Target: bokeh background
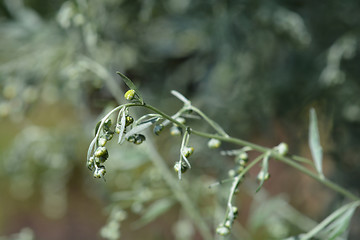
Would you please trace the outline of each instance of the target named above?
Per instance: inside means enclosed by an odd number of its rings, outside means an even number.
[[[147,133],[147,141],[140,146],[110,144],[106,181],[95,179],[86,167],[86,153],[97,121],[113,107],[124,102],[122,95],[127,89],[115,71],[123,71],[138,85],[145,101],[172,115],[182,104],[169,93],[173,89],[179,91],[217,122],[231,135],[269,147],[286,141],[291,153],[311,158],[308,143],[309,108],[314,107],[318,115],[321,141],[324,151],[324,170],[328,177],[353,192],[358,194],[360,179],[359,145],[360,141],[360,54],[359,50],[360,28],[360,2],[355,0],[339,1],[212,0],[206,1],[174,0],[102,0],[45,1],[41,0],[5,0],[0,2],[0,233],[0,239],[179,239],[203,239],[192,219],[179,202],[168,178],[164,178],[164,166],[170,170],[177,159],[181,139],[164,131],[158,138]],[[275,161],[270,161],[271,178],[260,192],[255,195],[257,168],[252,171],[242,185],[236,199],[239,215],[229,239],[277,239],[305,232],[344,203],[344,199],[299,173]],[[227,172],[235,166],[232,158],[221,156],[217,150],[209,150],[206,145],[207,139],[192,137],[190,141],[195,148],[191,172],[187,172],[180,184],[198,213],[213,231],[224,216],[229,188],[226,184],[209,189],[209,185],[227,177]],[[348,239],[360,239],[360,218],[358,210],[352,220]],[[194,128],[212,132],[200,120],[189,121]],[[220,149],[227,150],[236,147],[229,144],[223,144]],[[130,112],[139,117],[144,111]],[[176,180],[176,172],[171,177]]]

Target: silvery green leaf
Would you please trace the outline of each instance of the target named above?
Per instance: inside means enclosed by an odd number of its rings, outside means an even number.
[[[125,83],[129,88],[134,90],[140,102],[143,104],[143,100],[138,89],[132,81],[122,73],[118,71],[116,73],[121,76],[123,80]]]
[[[125,134],[125,139],[132,135],[136,134],[144,130],[149,127],[154,123],[152,122],[146,122],[146,123],[138,125],[132,128],[129,132]]]
[[[190,101],[177,91],[175,90],[171,90],[171,94],[178,98],[180,100],[186,105],[190,105],[191,103]]]
[[[316,113],[314,108],[310,108],[310,116],[309,137],[309,145],[311,152],[315,165],[317,171],[321,177],[325,177],[323,176],[322,167],[322,148],[320,144],[320,140],[318,126]]]
[[[122,144],[121,143],[123,142],[124,138],[124,133],[126,122],[126,116],[124,112],[121,113],[120,126],[120,130],[119,134],[118,143]]]
[[[270,154],[268,153],[266,153],[263,159],[262,163],[262,167],[259,173],[259,174],[262,173],[263,177],[262,177],[259,179],[260,181],[258,188],[257,187],[256,192],[258,192],[261,188],[263,184],[266,179],[266,177],[264,177],[269,175],[268,170],[268,162]]]
[[[350,220],[356,208],[360,205],[360,201],[356,201],[343,206],[335,211],[331,214],[315,227],[310,231],[302,236],[299,240],[307,240],[311,239],[316,236],[318,236],[322,239],[340,240],[345,239],[342,235],[345,233],[349,225]]]
[[[167,211],[173,206],[175,202],[173,199],[165,198],[164,199],[160,199],[151,204],[147,209],[142,215],[141,219],[138,221],[136,225],[139,227],[147,224],[151,222],[163,214]]]
[[[346,239],[346,235],[350,222],[352,216],[356,208],[357,207],[352,207],[348,209],[339,217],[323,231],[327,233],[327,237],[329,240]]]
[[[90,144],[88,149],[87,156],[87,160],[89,160],[93,149],[96,142],[96,137],[95,137]]]

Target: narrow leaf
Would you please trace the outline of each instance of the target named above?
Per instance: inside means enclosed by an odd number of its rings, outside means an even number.
[[[152,122],[146,122],[146,123],[138,125],[134,127],[127,133],[126,132],[125,139],[132,135],[136,134],[144,130],[149,127],[154,123]]]
[[[314,161],[316,169],[319,175],[323,178],[322,165],[322,148],[320,144],[320,139],[318,127],[317,118],[316,113],[314,108],[310,108],[310,116],[309,137],[309,146],[311,151],[312,157]]]
[[[322,239],[337,239],[337,237],[343,234],[348,227],[351,218],[356,208],[360,205],[360,201],[356,201],[343,206],[335,211],[331,214],[315,227],[310,231],[302,236],[300,240],[307,240],[311,239],[316,236],[321,236]]]
[[[260,182],[258,188],[257,187],[256,192],[258,192],[261,188],[265,180],[267,180],[267,179],[269,175],[268,171],[268,167],[269,153],[266,153],[263,159],[262,166],[262,167],[259,173],[258,178]]]
[[[127,77],[123,74],[121,72],[117,71],[116,73],[121,76],[123,80],[125,83],[129,88],[134,90],[139,100],[142,104],[144,103],[142,98],[138,89],[132,81]]]
[[[136,226],[139,227],[143,226],[151,222],[163,214],[171,208],[174,204],[175,203],[174,200],[164,198],[166,199],[160,199],[156,201],[148,207],[146,211],[142,215],[141,219],[137,222]]]
[[[178,98],[180,100],[186,105],[190,105],[191,103],[188,99],[183,96],[182,94],[175,90],[171,90],[171,94]]]
[[[116,123],[119,124],[120,124],[120,129],[118,143],[121,144],[123,142],[124,138],[124,133],[126,121],[126,115],[123,111],[121,114],[121,116],[120,123]]]

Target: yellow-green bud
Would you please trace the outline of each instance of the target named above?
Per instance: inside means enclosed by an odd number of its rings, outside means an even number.
[[[181,168],[180,166],[180,162],[176,162],[174,166],[174,170],[177,172],[179,172],[180,168],[181,169],[181,173],[185,173],[188,169],[188,165],[184,162],[181,163]]]
[[[183,152],[183,154],[186,158],[191,156],[193,154],[194,150],[194,148],[192,147],[184,147],[182,154]]]
[[[108,152],[106,148],[107,147],[99,147],[95,150],[94,155],[96,157],[100,157],[98,158],[102,157],[107,158],[108,156]]]
[[[223,225],[219,225],[216,229],[216,233],[219,235],[224,236],[228,235],[230,232],[229,228]]]
[[[184,124],[185,124],[186,121],[185,118],[181,117],[177,117],[176,119],[179,123]]]
[[[282,142],[283,143],[281,143],[276,147],[275,148],[278,153],[283,156],[287,154],[288,152],[288,146],[287,144]]]
[[[125,99],[130,100],[134,99],[135,94],[135,90],[131,89],[127,91],[124,95]]]
[[[102,147],[104,147],[107,142],[107,139],[103,137],[100,137],[98,141],[98,145]]]
[[[208,147],[211,149],[215,149],[220,147],[221,143],[221,141],[217,139],[212,138],[212,140],[211,138],[208,142]]]
[[[95,178],[99,178],[104,177],[104,176],[106,173],[105,167],[103,166],[99,166],[101,167],[96,168],[93,175]]]
[[[132,117],[129,115],[127,115],[125,119],[126,119],[125,124],[126,127],[133,123],[134,120],[133,117]]]
[[[260,171],[257,176],[258,181],[264,181],[269,179],[270,175],[269,173],[265,173],[264,171]]]
[[[170,128],[170,134],[173,136],[177,136],[181,135],[181,128],[178,127],[174,125]]]

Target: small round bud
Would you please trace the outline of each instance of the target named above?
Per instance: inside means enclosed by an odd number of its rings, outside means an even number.
[[[180,130],[182,129],[174,125],[170,128],[170,134],[173,136],[177,136],[181,135],[182,131]]]
[[[156,124],[154,127],[153,131],[155,135],[159,135],[162,130],[164,129],[164,125],[160,124]]]
[[[288,146],[287,144],[282,142],[283,143],[281,143],[276,147],[275,148],[278,153],[283,156],[287,154],[288,152]]]
[[[131,89],[129,90],[124,94],[124,98],[128,100],[130,100],[134,99],[135,94],[135,90]]]
[[[228,235],[230,232],[229,228],[223,225],[219,225],[216,229],[216,233],[219,235],[224,236]]]
[[[93,175],[95,179],[96,178],[100,178],[105,176],[106,172],[105,167],[103,166],[99,166],[101,167],[96,168]]]
[[[233,206],[232,209],[233,219],[237,219],[236,218],[238,214],[238,208],[235,206]]]
[[[106,148],[107,147],[99,147],[95,150],[94,155],[96,157],[102,157],[107,158],[108,156],[108,152]]]
[[[105,136],[106,140],[109,141],[113,138],[113,134],[111,133],[107,133]]]
[[[184,162],[181,163],[181,167],[180,167],[180,162],[176,162],[174,166],[174,170],[177,172],[179,172],[180,168],[182,168],[181,169],[181,173],[185,173],[188,169],[188,165]]]
[[[211,149],[215,149],[220,147],[221,143],[221,141],[217,139],[212,138],[212,140],[211,138],[208,142],[208,147]]]
[[[100,164],[105,162],[107,159],[107,157],[105,157],[101,156],[103,157],[95,157],[95,161],[96,165],[100,165]]]
[[[242,172],[244,172],[242,171],[246,168],[245,167],[241,165],[237,167],[236,170],[236,174],[240,174]]]
[[[114,130],[115,133],[120,134],[120,126],[121,125],[117,124]]]
[[[244,167],[247,164],[248,160],[248,154],[245,152],[240,153],[235,159],[235,162],[239,165]]]
[[[145,136],[141,134],[135,134],[135,138],[134,143],[135,144],[139,145],[140,144],[144,141],[146,140]]]
[[[128,141],[134,143],[136,139],[135,135],[132,135],[128,137],[127,140]]]
[[[104,147],[107,142],[107,139],[103,137],[100,137],[98,140],[98,145],[102,147]]]
[[[230,169],[228,172],[228,176],[231,178],[233,178],[236,174],[235,170],[234,169]]]
[[[248,160],[248,154],[245,152],[243,152],[239,154],[239,159],[246,161]]]
[[[93,170],[95,166],[94,165],[94,159],[95,159],[92,155],[87,162],[87,167],[91,170]]]
[[[231,220],[227,220],[224,225],[226,228],[230,229],[232,225],[232,221]]]
[[[182,117],[178,117],[174,120],[176,120],[180,123],[183,124],[185,124],[186,121],[185,118]]]
[[[126,127],[133,123],[134,121],[133,117],[132,117],[129,115],[128,114],[125,118],[126,120],[125,121],[125,125]]]
[[[186,158],[191,156],[193,154],[194,150],[194,148],[192,147],[184,147],[182,152],[183,154]]]
[[[270,175],[269,173],[265,173],[264,171],[260,171],[257,176],[258,181],[264,181],[269,179]]]

